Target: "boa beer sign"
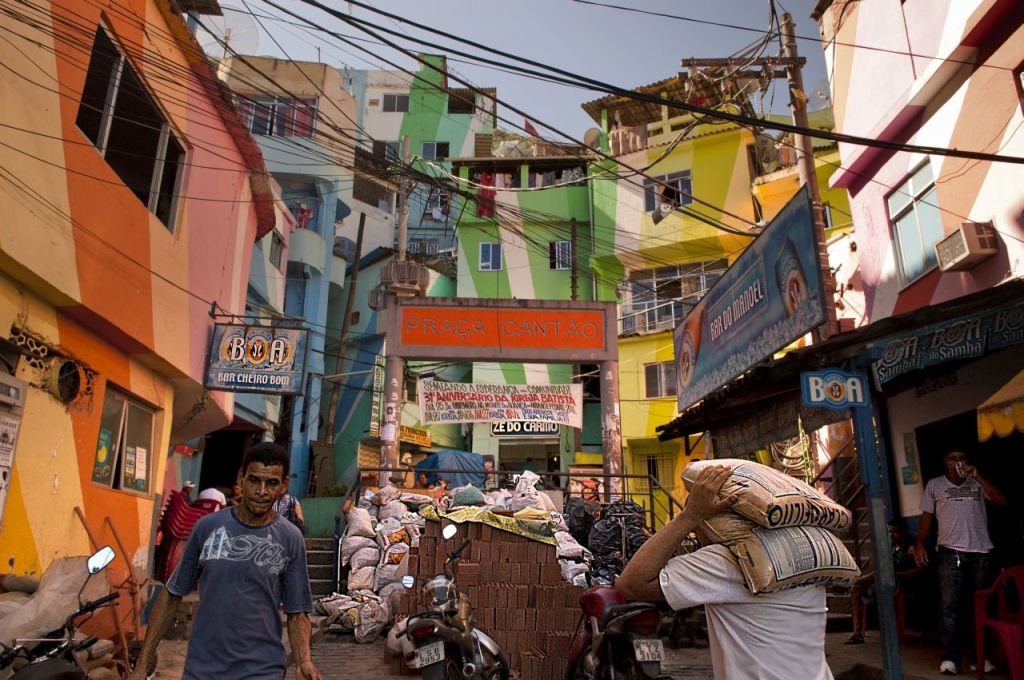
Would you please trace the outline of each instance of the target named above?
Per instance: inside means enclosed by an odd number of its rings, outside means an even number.
[[[820,371],[802,372],[801,377],[803,404],[812,407],[821,407],[837,410],[868,405],[867,383],[864,375],[835,369],[827,369]]]
[[[214,331],[206,382],[206,388],[215,390],[239,392],[254,392],[272,394],[293,394],[301,391],[307,336],[306,329],[217,324]]]

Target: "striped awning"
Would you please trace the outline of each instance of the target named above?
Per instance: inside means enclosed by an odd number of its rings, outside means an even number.
[[[1024,432],[1024,371],[1021,371],[977,408],[978,436],[980,442],[986,441],[993,436],[1006,437],[1015,431]]]

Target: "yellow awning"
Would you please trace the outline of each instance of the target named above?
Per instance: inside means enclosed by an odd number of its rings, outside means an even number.
[[[1006,437],[1015,431],[1024,432],[1024,371],[1021,371],[977,408],[978,432],[979,442],[985,442],[993,436]]]

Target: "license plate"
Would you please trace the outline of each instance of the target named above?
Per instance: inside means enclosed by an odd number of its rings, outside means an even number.
[[[640,640],[634,640],[634,648],[636,659],[640,663],[649,662],[660,662],[664,660],[664,648],[661,639],[642,639]]]
[[[442,641],[416,648],[412,662],[408,665],[413,668],[422,668],[444,660],[445,656],[444,646],[444,642]]]

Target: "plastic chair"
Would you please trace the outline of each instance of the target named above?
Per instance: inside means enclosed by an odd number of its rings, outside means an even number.
[[[978,680],[983,680],[985,676],[984,667],[984,644],[986,627],[990,628],[996,635],[1006,657],[1007,668],[1012,680],[1024,680],[1024,565],[1020,565],[1005,570],[1000,574],[991,588],[977,591],[975,595],[975,621],[976,649],[978,650],[977,675]],[[989,599],[994,596],[997,598],[995,616],[989,616]],[[1007,588],[1012,583],[1015,589],[1015,594]]]

